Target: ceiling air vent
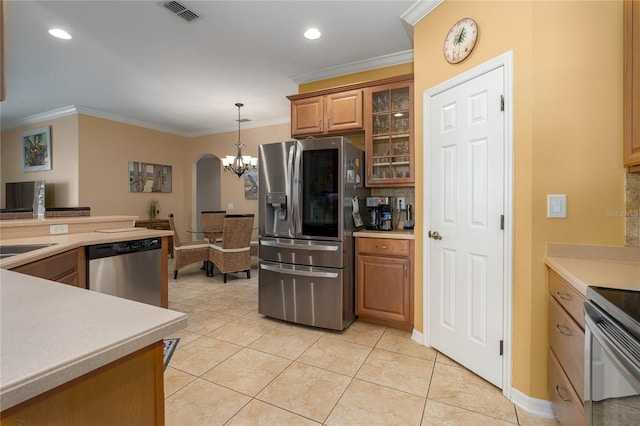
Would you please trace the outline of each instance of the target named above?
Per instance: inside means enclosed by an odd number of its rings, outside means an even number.
[[[167,1],[162,3],[162,6],[181,18],[188,22],[191,22],[199,18],[200,16],[180,3],[176,1]]]

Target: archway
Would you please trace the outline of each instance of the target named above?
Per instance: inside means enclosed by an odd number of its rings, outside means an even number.
[[[220,161],[216,156],[210,154],[206,154],[199,159],[196,164],[196,185],[195,210],[195,217],[196,229],[201,229],[201,222],[200,215],[201,211],[221,210],[221,180],[220,176],[221,172]],[[198,238],[203,236],[196,233],[194,236]]]

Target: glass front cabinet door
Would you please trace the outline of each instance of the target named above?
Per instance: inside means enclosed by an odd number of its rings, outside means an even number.
[[[413,81],[409,80],[368,88],[365,93],[365,141],[367,161],[367,186],[411,186],[415,185],[414,166],[414,146]]]

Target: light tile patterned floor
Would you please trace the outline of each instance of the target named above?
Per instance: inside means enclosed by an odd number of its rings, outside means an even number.
[[[170,308],[189,314],[189,326],[176,335],[181,340],[165,373],[166,422],[167,426],[228,425],[494,425],[552,425],[556,422],[529,415],[504,398],[501,391],[444,356],[411,340],[411,333],[355,321],[346,331],[336,332],[290,324],[267,318],[257,313],[257,269],[252,270],[252,278],[247,280],[244,274],[231,275],[225,285],[220,274],[207,278],[195,264],[180,270],[178,280],[169,279]]]

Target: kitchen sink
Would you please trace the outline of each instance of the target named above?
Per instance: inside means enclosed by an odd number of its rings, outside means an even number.
[[[20,245],[0,245],[0,259],[10,257],[15,255],[22,254],[35,250],[47,247],[54,245],[52,242],[48,244],[42,244]]]

